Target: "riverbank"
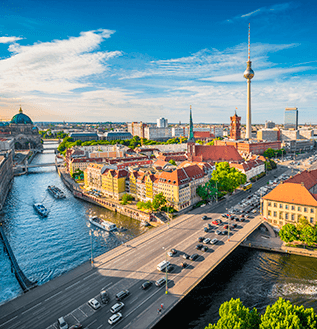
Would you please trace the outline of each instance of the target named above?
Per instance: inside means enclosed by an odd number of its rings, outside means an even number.
[[[259,228],[254,232],[246,239],[241,243],[242,247],[252,248],[262,250],[280,253],[287,254],[292,254],[302,256],[317,258],[317,251],[315,251],[299,248],[287,246],[286,243],[281,240],[277,233],[276,233],[274,238],[266,232]]]

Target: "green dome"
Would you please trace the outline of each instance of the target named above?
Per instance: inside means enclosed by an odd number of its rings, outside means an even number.
[[[17,124],[33,124],[32,120],[26,115],[23,112],[21,108],[20,107],[19,113],[13,116],[10,123]]]

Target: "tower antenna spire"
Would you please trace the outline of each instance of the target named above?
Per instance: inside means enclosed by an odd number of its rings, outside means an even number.
[[[248,61],[250,61],[250,24],[249,22],[248,35]]]

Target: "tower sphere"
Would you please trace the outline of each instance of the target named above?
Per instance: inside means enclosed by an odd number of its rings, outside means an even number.
[[[251,61],[248,61],[247,64],[247,68],[244,73],[244,77],[247,79],[252,79],[254,76],[254,72],[251,67]]]

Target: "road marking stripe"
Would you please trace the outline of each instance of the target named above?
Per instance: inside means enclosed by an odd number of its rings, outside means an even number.
[[[64,289],[67,290],[71,288],[81,282],[81,280],[79,280],[79,281],[75,283],[70,286],[69,286],[66,288]]]
[[[96,274],[98,272],[95,272],[90,275],[84,278],[83,280],[85,280]]]
[[[95,320],[89,324],[88,323],[87,329],[88,329],[90,325],[91,325],[97,321],[97,319]]]
[[[14,317],[2,324],[0,326],[1,327],[13,320],[19,316],[16,316]]]
[[[27,310],[21,313],[23,314],[37,307],[43,303],[41,302],[37,304]]]
[[[61,291],[53,295],[46,299],[44,300],[47,301],[53,298],[63,292]]]

